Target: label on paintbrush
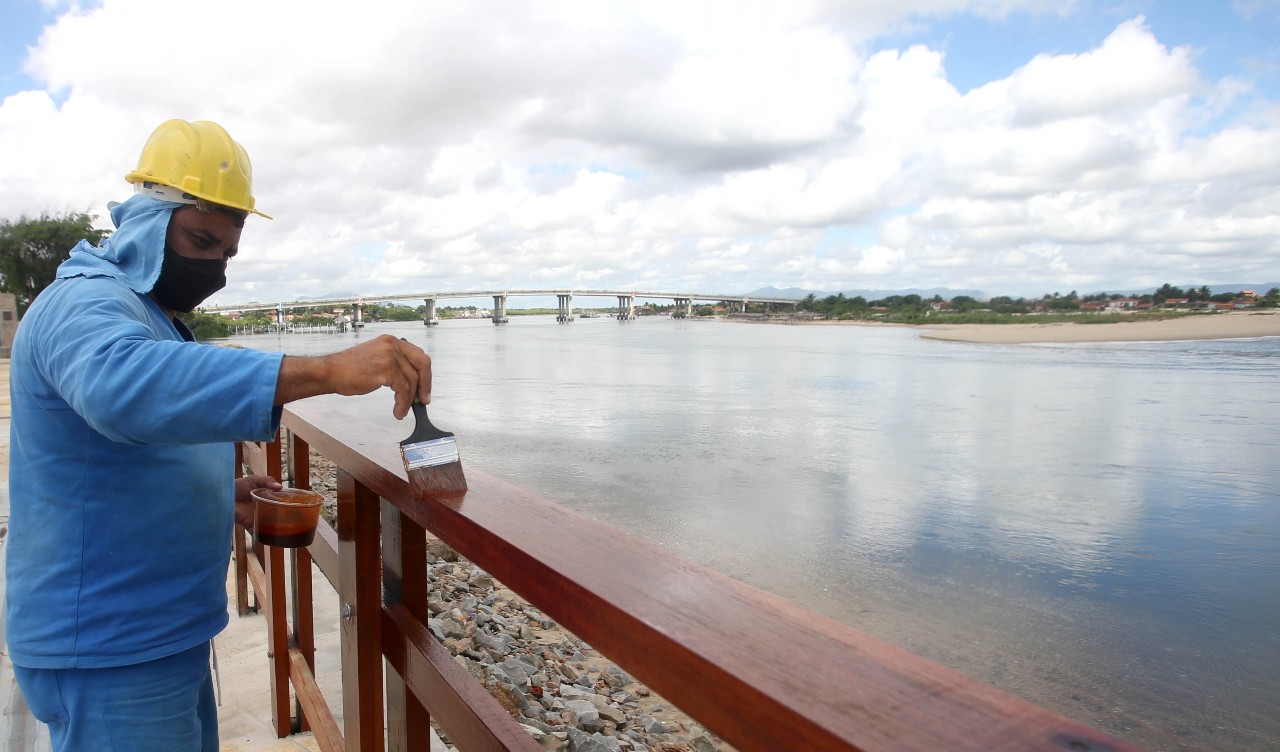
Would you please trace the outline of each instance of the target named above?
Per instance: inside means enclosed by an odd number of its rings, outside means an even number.
[[[452,437],[448,437],[430,441],[422,442],[402,447],[407,470],[411,470],[429,467],[433,467],[459,461],[459,453],[456,443]]]

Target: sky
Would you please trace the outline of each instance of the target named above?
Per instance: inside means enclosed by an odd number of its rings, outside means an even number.
[[[216,305],[329,295],[503,289],[611,289],[738,294],[766,287],[827,291],[950,288],[1019,297],[1280,280],[1280,0],[677,0],[541,0],[537,3],[403,0],[331,1],[3,0],[0,28],[0,219],[87,211],[107,228],[106,204],[131,195],[125,180],[152,129],[169,118],[218,121],[252,156],[257,206],[275,219],[250,218]]]

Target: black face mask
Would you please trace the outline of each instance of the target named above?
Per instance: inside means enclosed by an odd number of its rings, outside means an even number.
[[[151,292],[161,305],[171,310],[188,313],[210,296],[226,285],[225,267],[227,261],[220,259],[198,259],[186,257],[176,253],[166,242],[161,272]]]

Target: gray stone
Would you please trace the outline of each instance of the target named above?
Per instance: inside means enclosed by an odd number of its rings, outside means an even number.
[[[530,684],[528,671],[529,667],[522,661],[512,658],[508,658],[501,663],[501,668],[510,679],[514,685],[522,689],[527,688]]]
[[[454,618],[446,618],[439,620],[438,625],[443,632],[444,638],[462,638],[467,636],[466,624]]]
[[[643,724],[643,728],[647,733],[656,734],[668,734],[673,733],[677,730],[672,723],[650,717],[646,717]]]
[[[547,731],[531,723],[520,723],[521,727],[536,741],[540,740],[547,735]]]
[[[588,696],[594,695],[594,693],[581,687],[570,684],[566,684],[561,686],[560,694],[563,699],[587,699]]]
[[[585,733],[571,727],[568,732],[568,741],[567,752],[621,752],[617,739],[612,737],[607,737],[599,733],[595,733],[589,736]]]
[[[611,662],[606,669],[606,675],[612,675],[617,677],[623,686],[624,685],[632,683],[633,679],[620,668]]]
[[[515,642],[510,636],[504,634],[492,635],[483,631],[479,631],[476,636],[476,643],[492,652],[502,656],[506,656],[511,653]]]
[[[627,722],[627,715],[622,709],[612,705],[606,704],[604,705],[597,705],[597,709],[602,719],[613,723],[617,727],[623,727]]]
[[[603,722],[599,712],[595,705],[585,700],[568,700],[563,704],[571,726],[575,726],[587,732],[599,731],[603,729]]]
[[[689,742],[695,752],[719,752],[717,747],[710,737],[704,731],[703,734],[691,736]]]

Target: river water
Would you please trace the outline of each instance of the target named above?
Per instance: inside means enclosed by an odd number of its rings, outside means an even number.
[[[479,320],[368,325],[361,333],[240,336],[229,342],[301,355],[330,352],[385,332],[405,337],[430,351],[434,366],[433,420],[456,434],[466,467],[482,469],[711,567],[1132,742],[1158,750],[1255,750],[1273,748],[1280,733],[1280,467],[1280,339],[1072,345],[981,345],[924,340],[908,328],[741,324],[713,321],[580,319],[568,326],[542,316],[513,318],[503,327]],[[408,435],[391,416],[389,391],[341,400],[345,410]]]

